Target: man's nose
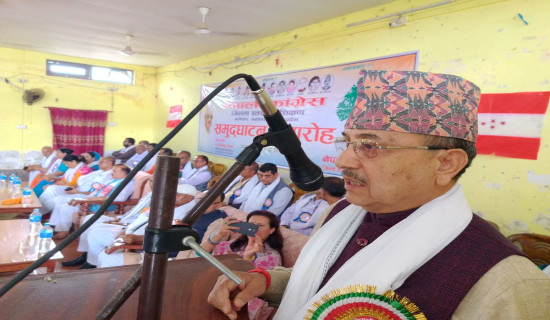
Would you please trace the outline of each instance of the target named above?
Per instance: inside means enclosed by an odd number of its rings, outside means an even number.
[[[353,147],[349,146],[340,154],[340,155],[336,160],[335,165],[339,168],[343,169],[348,168],[352,168],[357,166],[359,162],[353,149]]]

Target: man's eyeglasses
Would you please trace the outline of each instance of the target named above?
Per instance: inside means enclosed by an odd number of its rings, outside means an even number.
[[[432,150],[444,150],[449,149],[444,147],[418,146],[405,147],[403,146],[381,146],[375,141],[368,139],[360,139],[348,140],[348,138],[343,137],[339,137],[334,139],[334,144],[336,149],[339,153],[343,153],[351,144],[354,151],[359,158],[366,158],[371,159],[376,157],[378,150],[383,149],[409,149]]]

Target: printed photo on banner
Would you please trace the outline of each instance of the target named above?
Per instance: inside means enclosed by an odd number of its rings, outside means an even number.
[[[416,70],[418,52],[417,51],[338,65],[264,76],[253,75],[261,86],[269,94],[275,105],[287,122],[292,126],[301,142],[304,150],[311,160],[322,168],[325,174],[341,175],[334,163],[337,157],[333,143],[334,138],[340,136],[345,121],[354,104],[360,69],[408,70]],[[244,79],[233,83],[223,90],[201,110],[199,120],[198,150],[220,156],[234,158],[247,146],[251,144],[254,137],[265,133],[269,129],[261,111]],[[257,162],[270,162],[282,167],[288,167],[286,160],[275,147],[265,147]],[[216,88],[218,84],[201,85],[201,100]]]

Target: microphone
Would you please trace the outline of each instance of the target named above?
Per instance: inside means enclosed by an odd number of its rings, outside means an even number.
[[[273,144],[286,159],[288,163],[290,171],[290,178],[298,188],[307,191],[314,191],[320,189],[323,183],[323,171],[309,159],[303,150],[300,142],[295,132],[274,105],[268,94],[257,82],[251,75],[246,75],[245,79],[262,111],[269,127],[269,132],[276,133],[276,138]]]

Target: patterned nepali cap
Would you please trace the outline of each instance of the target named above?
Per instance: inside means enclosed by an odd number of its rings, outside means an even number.
[[[357,97],[355,105],[346,122],[345,129],[359,129],[380,130],[440,136],[458,138],[473,142],[476,141],[478,131],[477,110],[480,97],[480,89],[474,84],[458,76],[414,71],[392,71],[362,70],[357,87]]]

